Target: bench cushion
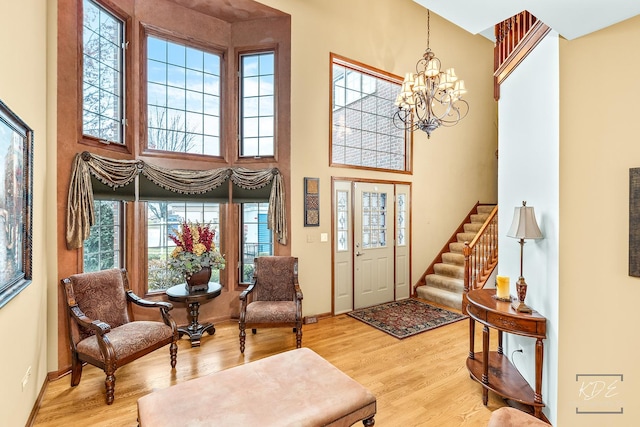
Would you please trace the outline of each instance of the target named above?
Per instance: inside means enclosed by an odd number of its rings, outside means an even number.
[[[376,399],[372,393],[308,348],[300,348],[235,367],[151,393],[138,400],[138,419],[141,427],[150,426],[247,426],[251,425],[274,426],[350,426],[359,421],[373,417],[376,412]]]
[[[492,413],[492,414],[487,427],[549,427],[549,424],[533,416],[512,407],[501,407]]]

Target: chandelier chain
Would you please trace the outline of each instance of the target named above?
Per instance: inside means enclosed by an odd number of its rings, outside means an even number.
[[[430,48],[430,12],[428,9],[427,22],[427,50],[431,49]]]

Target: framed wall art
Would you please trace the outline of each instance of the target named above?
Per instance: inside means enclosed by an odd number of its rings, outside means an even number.
[[[319,217],[319,178],[310,178],[304,177],[304,226],[320,226]]]
[[[33,131],[0,100],[0,159],[4,159],[0,164],[0,308],[8,302],[31,283],[32,275],[32,231]]]
[[[631,168],[629,171],[629,188],[630,192],[629,197],[629,276],[640,277],[640,168]]]

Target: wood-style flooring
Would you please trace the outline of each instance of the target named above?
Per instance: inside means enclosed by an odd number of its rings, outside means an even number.
[[[417,426],[486,426],[492,411],[506,404],[500,397],[490,392],[488,406],[482,405],[482,387],[470,378],[465,363],[469,350],[469,321],[464,320],[401,340],[395,338],[346,315],[319,320],[317,324],[303,325],[303,346],[310,348],[373,392],[377,398],[376,426],[402,427]],[[105,403],[104,372],[92,366],[85,366],[81,382],[77,387],[70,388],[70,375],[51,382],[47,385],[33,425],[42,427],[75,426],[137,426],[137,399],[155,390],[163,389],[185,381],[295,348],[295,334],[288,328],[263,329],[253,336],[249,330],[244,357],[239,350],[237,322],[216,323],[216,333],[212,336],[204,335],[201,347],[191,349],[189,340],[185,337],[179,341],[178,360],[175,372],[170,369],[168,346],[118,369],[116,373],[115,402],[108,407]],[[481,341],[481,327],[476,327],[476,352]],[[492,334],[492,348],[498,339]],[[215,404],[210,409],[216,411]]]

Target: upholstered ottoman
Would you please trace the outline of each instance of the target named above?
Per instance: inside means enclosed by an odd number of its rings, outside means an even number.
[[[533,416],[512,407],[502,407],[493,412],[488,423],[487,427],[549,427],[549,424]]]
[[[308,348],[300,348],[225,370],[151,393],[138,400],[138,419],[140,427],[185,426],[288,426],[350,426],[361,420],[365,426],[373,426],[376,409],[376,398],[371,392]]]

